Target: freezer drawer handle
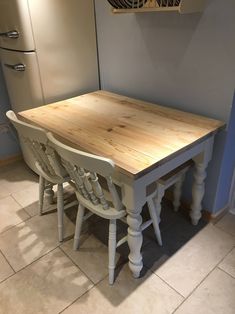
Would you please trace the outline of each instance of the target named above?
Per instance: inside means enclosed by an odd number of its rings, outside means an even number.
[[[13,39],[17,39],[19,36],[19,32],[17,30],[13,30],[11,31],[0,33],[0,36],[5,37],[11,38]]]
[[[20,72],[25,71],[26,66],[24,64],[18,63],[20,64],[13,64],[15,65],[8,64],[4,64],[4,66],[5,66],[16,71]]]

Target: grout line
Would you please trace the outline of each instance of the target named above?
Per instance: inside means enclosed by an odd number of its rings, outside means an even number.
[[[210,275],[216,268],[219,268],[219,264],[224,260],[225,256],[227,256],[233,249],[233,248],[221,259],[220,260],[212,269],[195,287],[187,297],[185,297],[185,300],[171,313],[174,314],[179,307],[188,299],[191,297],[191,296],[199,287]]]
[[[0,233],[0,237],[4,234],[10,230],[14,229],[15,228],[21,224],[24,223],[34,217],[28,216],[30,217],[26,219],[21,221],[21,222],[18,223],[12,226],[1,232]]]
[[[23,206],[16,200],[12,194],[11,195],[12,199],[20,206],[23,211],[24,209],[24,211],[29,217],[29,219],[35,216],[32,216],[26,211],[24,206]]]
[[[235,244],[228,253],[223,257],[222,262],[233,250],[234,248],[235,250]],[[220,263],[221,263],[221,262],[220,261]],[[217,265],[218,265],[218,264],[217,263]]]
[[[71,261],[86,277],[92,282],[95,287],[97,285],[108,276],[108,274],[106,275],[102,278],[96,283],[89,277],[90,276],[86,274],[73,260],[63,249],[62,245],[63,244],[59,245],[59,247],[61,250]]]
[[[63,313],[64,311],[78,301],[79,299],[92,290],[103,281],[107,279],[105,278],[108,278],[108,274],[97,282],[98,283],[94,283],[84,271],[82,271],[80,267],[71,259],[69,255],[68,256],[61,247],[59,247],[61,250],[72,262],[88,279],[93,283],[93,286],[89,288],[81,295],[77,298],[70,304],[63,309],[63,310],[58,313],[59,314]]]
[[[58,313],[59,314],[63,313],[63,312],[75,303],[86,294],[95,288],[97,285],[108,277],[108,275],[107,275],[96,284],[95,284],[90,288],[86,291],[80,296],[76,299],[70,304],[63,309],[63,310]]]
[[[16,271],[13,269],[14,270],[14,274],[11,275],[2,281],[1,280],[0,285],[4,282],[11,278],[12,277],[16,275],[28,267],[34,263],[38,261],[44,257],[48,254],[52,252],[58,248],[58,246],[54,248],[41,256],[37,259],[28,264],[22,268],[20,270]],[[12,267],[11,264],[10,266]]]
[[[57,246],[52,249],[48,251],[44,254],[39,257],[23,267],[17,271],[15,271],[15,274],[17,274],[25,269],[34,263],[38,261],[44,257],[58,248],[58,246]]]
[[[155,273],[155,272],[150,269],[149,269],[154,275],[162,281],[170,288],[175,291],[178,295],[180,295],[183,299],[181,304],[184,302],[185,298],[184,296],[173,287],[167,282],[162,278]]]
[[[13,271],[15,275],[16,272],[6,257],[1,249],[0,248],[0,252],[10,267]]]
[[[99,280],[96,284],[93,285],[95,286],[93,286],[86,291],[75,300],[70,304],[64,308],[61,312],[57,313],[59,314],[63,313],[65,310],[75,303],[82,297],[87,293],[94,289],[95,287],[107,278],[108,278],[108,275],[106,275],[103,279]]]
[[[219,266],[217,268],[222,271],[226,274],[230,276],[231,278],[235,279],[235,276],[232,275],[223,269]]]
[[[23,206],[15,199],[13,195],[11,195],[13,199],[14,199],[17,204],[19,204],[29,217],[29,219],[34,217],[38,215],[39,215],[39,210],[36,214],[32,215],[26,211],[25,207],[26,207],[28,206],[23,207],[25,206]],[[38,201],[37,199],[35,202],[35,205]],[[34,203],[30,204],[31,205]]]
[[[227,234],[235,238],[235,235],[229,232],[218,226],[217,225],[216,223],[214,226],[215,227],[221,231],[222,231]]]
[[[75,303],[82,297],[93,289],[95,289],[93,288],[97,285],[95,285],[93,286],[86,291],[77,298],[70,304],[64,308],[64,309],[57,313],[60,314],[61,314],[67,309]]]
[[[2,284],[6,281],[12,277],[16,275],[16,273],[14,273],[12,274],[6,278],[4,280],[0,281],[0,287],[1,285]]]
[[[60,250],[68,257],[66,258],[70,258],[69,259],[82,273],[90,280],[93,285],[95,285],[95,284],[91,278],[76,264],[69,255],[65,252],[61,246],[59,246]]]

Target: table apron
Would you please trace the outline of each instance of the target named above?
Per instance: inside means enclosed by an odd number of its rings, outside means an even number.
[[[210,161],[212,154],[214,140],[214,136],[211,136],[204,141],[192,147],[178,155],[172,159],[154,169],[147,174],[136,180],[135,181],[135,185],[141,185],[142,187],[146,186],[145,187],[154,182],[160,178],[184,163],[189,160],[192,159],[195,161],[199,160],[199,159],[207,164]]]

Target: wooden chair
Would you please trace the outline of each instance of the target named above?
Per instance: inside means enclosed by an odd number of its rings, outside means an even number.
[[[39,174],[39,210],[40,216],[43,212],[44,193],[47,183],[58,186],[57,197],[58,230],[59,240],[60,242],[63,241],[63,221],[64,209],[65,209],[77,204],[77,201],[68,204],[64,207],[63,188],[63,183],[71,181],[68,174],[65,169],[61,166],[58,155],[56,153],[52,148],[47,145],[48,141],[46,131],[42,129],[29,124],[19,120],[13,111],[8,111],[6,115],[12,123],[16,129],[21,141],[27,145],[31,153],[37,169]]]
[[[109,251],[109,283],[113,284],[114,280],[115,258],[116,248],[122,244],[127,240],[127,236],[126,236],[117,242],[116,237],[116,220],[119,219],[123,220],[126,215],[126,211],[122,202],[120,193],[118,191],[118,187],[114,183],[112,178],[114,172],[115,166],[112,160],[83,152],[65,145],[59,141],[49,132],[47,135],[50,142],[49,144],[59,155],[63,166],[69,174],[73,182],[79,205],[76,221],[76,225],[74,239],[74,250],[78,249],[79,245],[79,240],[83,221],[90,217],[92,213],[109,220],[109,239],[108,243]],[[161,245],[161,238],[158,220],[154,206],[150,206],[149,208],[151,219],[143,224],[141,228],[143,230],[153,223],[155,231],[159,244]],[[107,190],[103,188],[104,184],[100,181],[105,181],[107,188]],[[150,205],[151,196],[148,196],[148,202]],[[88,214],[84,215],[86,209],[88,210]]]

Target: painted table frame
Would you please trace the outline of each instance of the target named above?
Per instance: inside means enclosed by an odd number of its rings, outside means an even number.
[[[205,191],[206,167],[207,169],[208,164],[212,157],[214,139],[214,135],[210,135],[209,137],[194,145],[187,150],[156,168],[139,178],[132,178],[122,173],[118,174],[117,179],[119,182],[123,182],[122,188],[123,202],[126,207],[128,216],[127,215],[128,231],[128,243],[130,251],[129,258],[129,267],[132,272],[134,277],[138,278],[142,269],[143,265],[141,251],[143,237],[141,229],[142,219],[141,213],[146,199],[146,187],[150,184],[171,171],[185,162],[191,159],[193,160],[195,165],[194,170],[194,180],[192,188],[192,202],[190,214],[191,220],[193,225],[197,225],[202,215],[201,213],[202,207],[202,201]]]

